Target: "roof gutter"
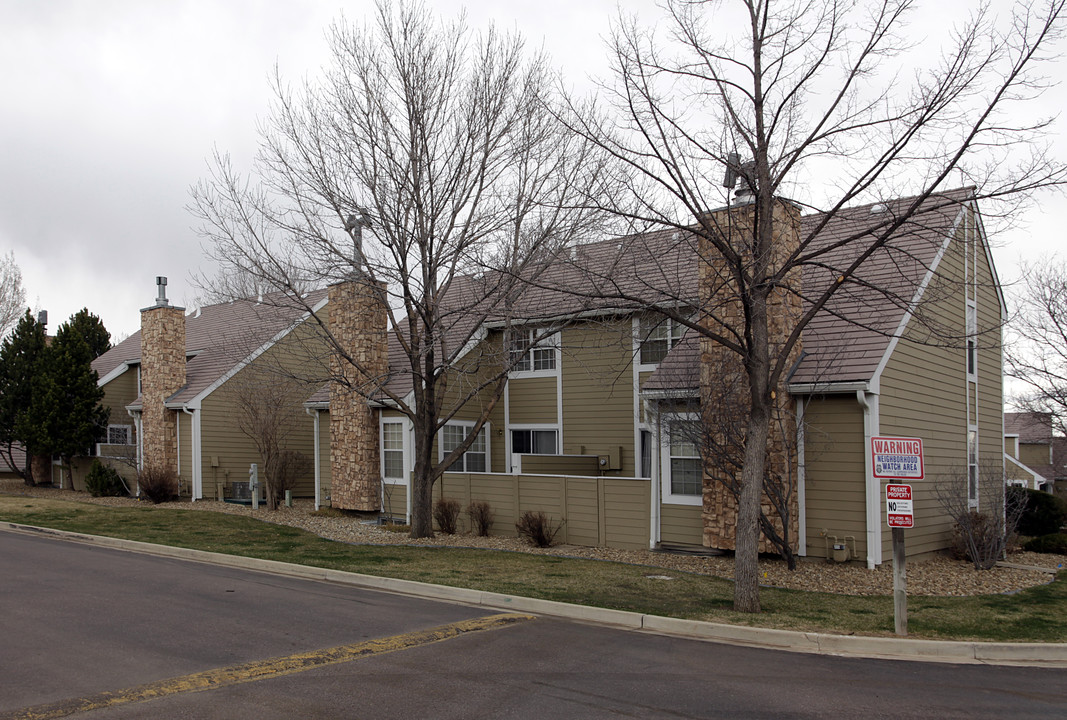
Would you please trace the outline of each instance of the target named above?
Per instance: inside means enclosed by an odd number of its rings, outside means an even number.
[[[791,383],[787,385],[788,392],[793,395],[850,394],[860,392],[871,392],[871,383],[867,380],[859,381],[839,382]]]

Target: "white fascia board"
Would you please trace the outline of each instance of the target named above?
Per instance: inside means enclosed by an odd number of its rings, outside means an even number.
[[[105,375],[99,378],[97,382],[98,387],[102,387],[113,380],[119,377],[135,365],[140,364],[138,360],[128,360],[121,363]]]
[[[871,387],[876,393],[880,387],[880,378],[903,334],[925,292],[933,278],[948,248],[953,241],[960,224],[965,218],[969,208],[963,207],[956,216],[951,229],[944,239],[931,265],[904,313],[870,381]]]
[[[302,315],[290,325],[283,329],[237,364],[189,401],[180,405],[181,408],[200,409],[203,399],[216,390],[240,371],[246,367],[314,314],[320,311],[328,302],[328,295],[318,302],[310,311]]]

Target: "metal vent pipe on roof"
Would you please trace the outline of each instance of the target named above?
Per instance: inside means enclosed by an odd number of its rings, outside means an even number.
[[[166,306],[170,304],[166,296],[167,277],[163,276],[156,276],[157,293],[156,304],[158,306]]]

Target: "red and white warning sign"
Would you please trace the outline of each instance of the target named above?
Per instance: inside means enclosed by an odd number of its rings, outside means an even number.
[[[924,474],[922,440],[918,438],[894,437],[872,437],[871,442],[873,473],[875,478],[918,480],[924,479]]]
[[[911,485],[899,484],[886,484],[886,500],[887,522],[890,527],[910,528],[914,527],[912,491]]]

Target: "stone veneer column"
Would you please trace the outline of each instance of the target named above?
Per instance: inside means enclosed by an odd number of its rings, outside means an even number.
[[[368,399],[384,381],[388,370],[386,333],[387,321],[384,284],[353,280],[330,286],[328,308],[329,327],[341,350],[332,352],[331,366],[330,421],[331,502],[335,508],[374,512],[381,509],[381,476],[377,414],[370,406]]]
[[[184,308],[170,306],[162,294],[156,305],[141,310],[141,374],[143,466],[177,471],[178,464],[177,435],[177,411],[166,409],[165,400],[179,390],[186,383],[186,334]]]
[[[743,436],[749,403],[747,380],[740,356],[702,335],[700,341],[701,360],[700,385],[705,434],[728,448]],[[702,499],[703,545],[721,549],[736,549],[737,499],[728,486],[740,487],[741,469],[731,472],[712,462],[706,462],[704,471]],[[734,281],[712,259],[718,255],[705,238],[700,239],[699,289],[703,323],[714,330],[722,327],[710,317],[712,309],[723,324],[736,328],[743,328],[743,312]],[[794,451],[791,457],[785,440],[795,445],[796,434],[794,410],[784,382],[775,389],[776,415],[772,420],[768,442],[767,471],[787,477],[793,488],[788,501],[791,520],[789,544],[796,550],[798,542],[797,470]],[[770,296],[768,304],[769,343],[772,359],[793,328],[802,308],[797,293],[778,290]],[[800,209],[788,201],[774,200],[772,266],[779,266],[799,242]],[[737,237],[751,236],[756,207],[753,203],[718,210],[711,218],[720,231]],[[783,531],[780,518],[764,492],[761,502],[764,513],[774,518],[779,534]],[[793,349],[786,367],[792,367],[802,351],[799,341]],[[797,270],[786,281],[798,291],[801,271]],[[761,534],[759,548],[760,552],[771,552],[775,549]],[[735,446],[725,454],[741,460],[743,449]],[[751,243],[735,242],[734,247],[743,248]]]

